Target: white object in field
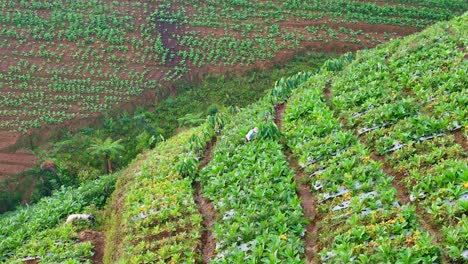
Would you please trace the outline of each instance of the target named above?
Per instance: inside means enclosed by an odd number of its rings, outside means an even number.
[[[417,200],[418,199],[425,198],[426,196],[424,192],[421,192],[417,195],[411,194],[410,197],[409,196],[411,202],[413,202]]]
[[[258,127],[254,127],[254,128],[250,130],[247,134],[245,138],[248,141],[250,141],[254,135],[255,136],[258,132]]]
[[[468,249],[466,250],[464,250],[461,255],[463,258],[463,259],[467,260],[468,258]]]
[[[222,219],[225,220],[227,220],[233,218],[236,213],[234,209],[232,209],[228,211],[224,214]]]
[[[66,223],[69,223],[76,219],[78,219],[91,220],[95,218],[90,214],[72,214],[67,217]]]

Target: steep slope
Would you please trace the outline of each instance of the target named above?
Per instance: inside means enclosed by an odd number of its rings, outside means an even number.
[[[293,176],[289,168],[279,140],[280,134],[274,122],[274,105],[271,101],[283,96],[282,89],[297,85],[310,77],[313,73],[300,73],[276,84],[275,93],[250,106],[236,114],[224,128],[223,132],[216,145],[212,161],[201,173],[199,179],[204,189],[205,196],[212,200],[218,216],[214,224],[214,236],[216,243],[216,253],[211,262],[216,263],[226,263],[257,262],[264,260],[287,263],[300,263],[304,247],[302,241],[305,232],[303,215],[300,200],[296,192]],[[243,138],[246,133],[256,125],[259,129],[258,135],[251,142],[245,143]]]
[[[373,50],[358,52],[353,61],[349,55],[327,62],[317,74],[303,73],[278,81],[269,96],[229,117],[213,116],[203,126],[185,132],[161,144],[145,155],[144,160],[125,172],[119,179],[110,207],[105,263],[184,262],[192,263],[205,261],[200,245],[203,228],[201,210],[197,210],[196,195],[201,194],[213,202],[215,213],[212,231],[216,246],[211,263],[271,263],[354,263],[404,262],[409,263],[460,263],[467,260],[468,228],[467,217],[467,151],[466,108],[468,80],[467,41],[468,13],[449,22],[437,24],[417,35],[392,41]],[[5,252],[17,248],[30,234],[16,236],[4,233]],[[199,164],[206,146],[215,136],[218,140],[209,164]],[[300,202],[306,197],[301,193],[307,186],[317,204],[313,215],[304,214],[309,203]],[[254,126],[259,126],[259,133],[253,141],[244,144],[243,137]],[[72,255],[71,261],[81,261],[84,255]],[[299,167],[291,168],[288,159],[297,161]],[[278,104],[285,111],[280,125],[280,117]],[[194,180],[203,191],[194,193]],[[88,244],[79,249],[89,253],[90,248]],[[60,233],[72,235],[72,231],[63,229]],[[19,219],[10,220],[17,227]],[[311,220],[315,228],[308,229]],[[47,248],[37,252],[51,252]],[[18,219],[24,217],[18,210]]]
[[[124,176],[119,182],[110,207],[110,227],[105,259],[109,263],[121,262],[128,263],[168,262],[180,263],[178,262],[193,263],[201,260],[200,243],[200,238],[202,234],[202,216],[197,207],[192,186],[192,180],[200,165],[199,160],[206,145],[212,138],[214,127],[207,123],[201,127],[184,132],[159,145],[148,154],[148,158],[138,171]]]

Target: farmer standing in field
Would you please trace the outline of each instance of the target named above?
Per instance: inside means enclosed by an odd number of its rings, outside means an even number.
[[[250,142],[254,136],[258,133],[258,127],[255,127],[249,131],[246,135],[245,138],[245,142]]]

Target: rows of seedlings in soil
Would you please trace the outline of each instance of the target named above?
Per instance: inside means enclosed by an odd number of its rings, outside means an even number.
[[[332,103],[342,119],[347,121],[347,125],[355,131],[373,152],[383,157],[387,165],[397,174],[402,176],[401,183],[408,192],[410,203],[417,205],[432,224],[449,258],[454,261],[468,260],[468,221],[466,215],[468,211],[468,185],[466,141],[467,136],[466,123],[468,95],[466,89],[468,82],[466,76],[468,68],[463,50],[459,49],[459,45],[466,45],[466,31],[467,16],[463,16],[450,24],[444,24],[433,27],[418,35],[425,40],[416,42],[413,37],[400,42],[393,42],[386,46],[362,56],[360,63],[349,67],[340,77],[334,79],[332,89],[336,95]]]
[[[61,124],[69,119],[84,117],[108,110],[119,103],[126,102],[150,89],[149,102],[167,95],[168,91],[161,88],[163,84],[177,80],[192,69],[207,65],[244,68],[275,57],[282,51],[291,51],[304,48],[315,43],[319,48],[332,43],[355,49],[373,46],[396,36],[408,34],[440,20],[445,20],[463,12],[466,8],[459,0],[445,1],[443,6],[430,0],[413,3],[384,4],[372,2],[334,0],[311,3],[307,1],[279,1],[243,3],[236,1],[207,2],[203,1],[158,1],[66,2],[55,0],[46,2],[0,1],[0,33],[3,37],[0,41],[2,66],[0,70],[0,129],[26,133],[29,129],[40,127],[44,124]],[[361,30],[358,23],[364,23],[369,26]],[[393,25],[406,26],[399,29]]]
[[[108,110],[114,105],[123,101],[129,101],[131,97],[140,95],[144,89],[157,89],[162,81],[170,81],[186,71],[180,67],[166,68],[165,64],[170,60],[169,52],[162,42],[160,30],[150,19],[152,8],[140,2],[114,2],[109,5],[96,1],[65,3],[61,1],[33,2],[1,1],[0,32],[4,37],[0,42],[4,67],[0,71],[2,93],[0,94],[1,116],[0,129],[26,132],[31,128],[37,128],[44,124],[61,124],[66,120]],[[164,91],[155,91],[158,96],[163,95]]]
[[[46,263],[89,263],[94,250],[89,242],[81,243],[78,239],[77,232],[89,226],[84,222],[77,225],[61,224],[69,214],[84,212],[91,212],[104,206],[107,199],[114,189],[117,175],[107,175],[76,188],[64,188],[54,193],[51,197],[43,198],[36,205],[19,208],[15,211],[0,215],[0,262],[13,263],[22,263],[29,260],[34,260]]]
[[[308,84],[290,98],[283,122],[284,131],[288,146],[298,158],[299,163],[308,174],[308,182],[311,190],[318,200],[318,216],[316,220],[318,225],[318,239],[315,250],[321,262],[346,263],[357,261],[372,263],[388,261],[395,262],[406,259],[418,259],[425,262],[440,261],[440,249],[432,243],[430,235],[422,229],[417,220],[414,207],[401,204],[391,183],[393,179],[384,173],[380,164],[371,159],[370,152],[351,131],[344,130],[325,102],[323,91],[332,75],[324,69],[320,74],[310,79]]]
[[[202,218],[194,199],[194,191],[192,187],[192,181],[198,170],[200,157],[203,153],[206,143],[213,137],[213,128],[207,123],[198,128],[187,131],[157,146],[135,177],[123,195],[124,203],[117,209],[122,211],[122,215],[115,215],[120,219],[117,228],[118,236],[123,238],[117,245],[115,251],[106,253],[113,254],[113,261],[121,261],[133,263],[168,262],[175,262],[194,263],[200,260],[201,256],[198,251],[202,226]]]
[[[350,43],[362,46],[373,45],[391,37],[396,33],[389,27],[388,32],[381,32],[377,29],[364,31],[354,24],[362,23],[416,27],[424,27],[437,21],[451,18],[460,5],[457,1],[449,1],[445,8],[425,5],[419,8],[417,3],[411,7],[404,4],[392,5],[381,5],[371,2],[334,0],[336,1],[317,1],[313,4],[307,1],[293,1],[247,2],[227,1],[217,2],[181,1],[172,4],[168,3],[160,4],[154,13],[157,22],[183,26],[187,28],[184,35],[173,33],[173,38],[179,40],[180,49],[176,53],[181,59],[193,65],[202,66],[206,64],[249,65],[253,64],[257,61],[274,58],[279,50],[296,49],[305,46],[309,43],[325,43],[337,41],[344,43]],[[176,12],[170,12],[175,9],[184,10],[190,10],[190,13]]]
[[[258,103],[250,106],[233,116],[229,124],[224,127],[223,133],[218,139],[212,160],[200,173],[200,180],[204,187],[204,196],[213,201],[218,217],[214,225],[214,237],[216,241],[215,257],[211,260],[215,263],[272,262],[303,263],[304,246],[302,240],[305,232],[303,214],[300,204],[300,200],[296,194],[293,174],[290,170],[279,141],[280,133],[274,122],[274,101],[279,100],[284,100],[288,84],[292,85],[305,80],[311,75],[307,73],[300,73],[286,80],[279,81],[276,88],[270,97],[266,97]],[[244,137],[249,130],[256,126],[260,129],[257,135],[251,142],[244,143]]]

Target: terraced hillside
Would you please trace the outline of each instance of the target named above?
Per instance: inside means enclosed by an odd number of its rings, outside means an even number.
[[[0,223],[2,227],[0,234],[0,263],[63,263],[68,260],[72,263],[80,263],[84,262],[91,263],[95,241],[91,242],[85,239],[88,231],[80,232],[89,226],[83,224],[79,225],[64,224],[67,215],[80,212],[93,213],[104,206],[107,198],[113,193],[117,175],[107,175],[76,188],[64,188],[56,192],[50,197],[44,198],[33,206],[20,208],[15,211],[0,215]]]
[[[467,10],[464,0],[438,1],[342,1],[268,1],[139,1],[5,1],[0,1],[0,49],[1,53],[0,80],[0,130],[25,134],[37,128],[43,128],[40,133],[52,132],[56,126],[73,126],[88,122],[94,117],[115,107],[132,108],[138,105],[155,103],[169,94],[176,94],[177,87],[173,86],[175,80],[185,77],[190,80],[206,73],[233,71],[242,71],[253,67],[266,68],[274,62],[281,63],[298,51],[305,50],[332,52],[354,51],[366,47],[372,47],[391,38],[411,34],[440,20],[446,20]],[[22,170],[21,166],[9,164],[5,159],[0,159],[0,165],[6,168],[0,172],[5,176]],[[16,142],[19,136],[14,136],[12,143]]]
[[[278,81],[267,97],[244,109],[233,109],[234,114],[212,115],[203,126],[183,133],[147,153],[147,161],[120,176],[109,209],[104,263],[180,263],[382,263],[463,263],[468,260],[467,185],[467,123],[467,33],[468,13],[449,22],[438,23],[418,34],[389,42],[374,49],[327,61],[318,73],[300,73]],[[73,253],[55,253],[65,238],[67,247],[73,244],[73,230],[62,230],[60,238],[29,240],[38,229],[28,229],[25,224],[18,236],[13,232],[19,220],[31,218],[25,209],[0,218],[8,233],[4,233],[1,253],[11,261],[33,256],[40,263],[42,258],[54,257],[54,261],[90,261],[90,245],[76,246]],[[252,142],[244,143],[244,135],[255,125],[260,130]],[[48,241],[40,250],[30,250],[29,243],[35,244]],[[59,220],[54,222],[46,227],[54,227]]]
[[[327,62],[319,74],[304,73],[279,81],[270,96],[236,114],[218,135],[211,161],[194,177],[203,190],[201,194],[212,203],[214,219],[206,226],[212,234],[211,248],[203,248],[196,251],[205,263],[276,262],[302,263],[308,259],[314,263],[383,262],[435,262],[454,263],[464,261],[466,234],[466,130],[465,126],[466,64],[465,16],[449,23],[439,24],[417,35],[401,40],[393,41],[372,51],[359,52],[352,63],[349,54],[338,60]],[[158,226],[148,226],[155,236],[145,236],[160,250],[162,241],[171,241],[178,234],[162,232]],[[259,127],[259,134],[254,142],[244,143],[243,137],[254,125]],[[140,253],[146,256],[155,251],[141,245]],[[171,261],[171,256],[162,259],[158,257],[145,260]],[[279,126],[283,130],[284,139],[280,140]],[[423,72],[431,73],[425,79]],[[296,89],[291,98],[286,98]]]

